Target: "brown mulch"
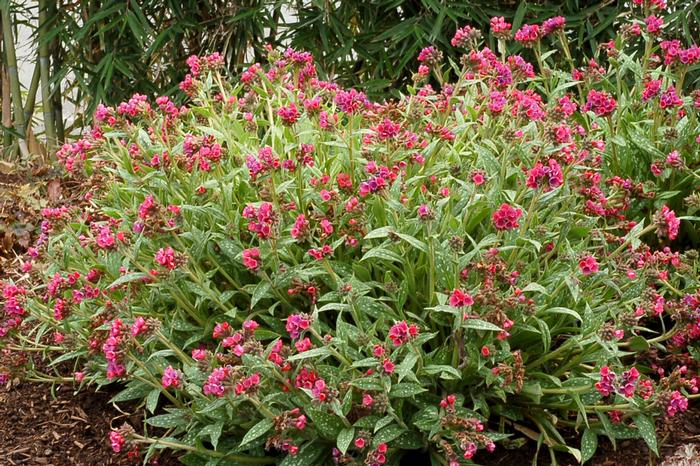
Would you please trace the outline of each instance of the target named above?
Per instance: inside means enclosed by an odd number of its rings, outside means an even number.
[[[115,455],[111,450],[108,438],[111,423],[123,422],[125,416],[107,404],[111,394],[85,391],[75,395],[71,386],[56,386],[54,400],[50,385],[27,382],[19,382],[16,386],[0,388],[0,465],[90,466],[127,464],[122,457]]]

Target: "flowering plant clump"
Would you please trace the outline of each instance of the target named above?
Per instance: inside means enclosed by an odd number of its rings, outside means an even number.
[[[358,92],[320,79],[308,52],[270,50],[270,66],[253,65],[233,85],[220,76],[220,56],[193,58],[183,86],[192,103],[179,108],[165,96],[152,101],[139,95],[115,108],[99,107],[93,131],[57,154],[67,170],[87,187],[80,203],[46,211],[41,235],[21,272],[3,284],[2,336],[32,347],[63,351],[55,362],[73,361],[76,384],[124,384],[114,401],[139,400],[147,413],[144,430],[123,426],[109,436],[115,452],[151,457],[164,447],[182,451],[184,463],[396,465],[407,451],[424,451],[435,464],[466,465],[523,435],[585,462],[595,453],[598,435],[614,440],[640,436],[656,451],[655,424],[682,413],[700,389],[697,364],[700,321],[697,253],[674,251],[681,230],[696,219],[675,214],[671,195],[658,196],[655,186],[624,176],[642,149],[659,154],[658,168],[687,178],[676,186],[697,186],[697,146],[686,142],[699,136],[698,97],[684,93],[683,72],[700,59],[692,46],[665,42],[657,20],[625,24],[618,40],[604,46],[608,67],[592,59],[582,70],[569,61],[559,67],[542,48],[557,40],[567,56],[565,22],[561,17],[515,31],[500,17],[491,23],[503,46],[511,36],[526,45],[536,62],[479,47],[479,31],[462,27],[452,43],[466,50],[460,67],[446,71],[438,48],[424,49],[415,83],[399,101],[377,104]],[[633,59],[638,41],[648,53]],[[15,343],[3,358],[25,348]],[[658,2],[643,6],[660,14]]]

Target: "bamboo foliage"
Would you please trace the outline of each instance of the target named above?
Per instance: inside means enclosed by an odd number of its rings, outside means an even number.
[[[297,0],[293,2],[278,0],[55,0],[14,1],[0,0],[2,8],[2,30],[5,88],[11,96],[3,95],[4,147],[13,139],[21,142],[34,117],[37,92],[41,89],[41,138],[51,151],[69,135],[89,124],[91,114],[98,103],[117,104],[136,92],[150,95],[178,93],[177,85],[185,73],[185,61],[189,55],[219,51],[225,56],[230,72],[236,73],[249,64],[266,60],[266,45],[301,48],[312,51],[321,75],[347,86],[360,87],[372,97],[386,97],[410,83],[419,50],[431,43],[453,55],[446,57],[458,62],[458,52],[449,47],[449,41],[457,28],[467,24],[480,28],[486,35],[486,45],[495,50],[498,42],[489,35],[488,23],[492,16],[504,16],[515,28],[556,15],[566,16],[572,53],[578,62],[593,55],[599,45],[612,37],[617,23],[629,13],[632,2],[620,0],[475,0]],[[16,66],[14,28],[19,21],[34,29],[37,66],[28,86],[24,106]],[[672,2],[665,29],[667,37],[700,38],[700,0]],[[63,105],[67,101],[78,109],[73,123],[64,128]],[[690,69],[685,84],[693,86],[700,73]],[[510,50],[532,59],[530,50]],[[13,107],[4,104],[9,98]]]

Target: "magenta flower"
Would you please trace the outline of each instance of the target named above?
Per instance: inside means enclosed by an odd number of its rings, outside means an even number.
[[[260,384],[261,378],[259,373],[255,373],[250,376],[237,383],[236,384],[234,390],[236,395],[247,394],[255,391]]]
[[[400,346],[406,343],[411,339],[416,337],[418,335],[419,331],[418,327],[414,324],[409,324],[405,321],[401,321],[396,323],[389,329],[389,337],[392,341],[394,346]]]
[[[587,276],[599,272],[599,265],[595,257],[591,255],[587,255],[579,261],[579,267],[584,276]]]
[[[302,332],[310,327],[311,321],[308,315],[304,314],[295,314],[288,317],[286,323],[286,329],[292,339],[298,339]]]
[[[119,431],[111,430],[109,436],[112,450],[116,453],[120,453],[124,446],[126,441]]]
[[[162,377],[162,384],[163,388],[167,389],[171,387],[174,388],[179,388],[181,381],[181,377],[180,372],[175,369],[170,365],[164,370]]]
[[[644,20],[648,33],[653,34],[660,34],[662,28],[664,24],[663,18],[658,17],[654,15],[650,15]]]
[[[284,124],[290,126],[294,124],[299,118],[300,114],[295,104],[292,101],[288,106],[284,106],[278,109],[277,115],[282,119]]]
[[[522,210],[511,206],[504,202],[492,216],[492,218],[494,225],[497,230],[512,230],[519,227],[518,219],[522,216]]]
[[[607,397],[615,392],[614,383],[616,378],[616,374],[606,365],[600,369],[601,380],[595,384],[595,387],[598,391],[603,397]]]
[[[176,257],[175,252],[171,246],[166,248],[162,248],[156,253],[155,258],[156,262],[162,266],[170,270],[174,270],[178,266]]]
[[[232,390],[231,382],[232,368],[231,366],[225,366],[223,367],[215,368],[209,376],[203,387],[203,393],[206,395],[213,395],[219,397],[223,397],[224,395]]]
[[[678,390],[674,390],[671,394],[671,398],[667,406],[666,411],[669,417],[673,417],[679,412],[685,412],[688,408],[688,399],[681,394]]]
[[[449,299],[449,305],[453,307],[466,307],[470,306],[474,304],[474,300],[472,296],[468,293],[460,289],[454,289]]]
[[[656,213],[654,221],[657,227],[657,235],[661,238],[668,238],[669,240],[673,240],[678,236],[680,225],[680,221],[676,216],[675,212],[668,208],[668,206],[664,205],[661,210]]]
[[[563,30],[566,23],[566,19],[561,16],[555,16],[557,17],[550,18],[546,20],[542,23],[542,35],[543,37],[551,34],[555,32],[558,32]]]
[[[385,141],[390,139],[394,139],[400,133],[401,127],[400,123],[395,123],[386,117],[381,123],[374,128],[377,138],[381,141]]]
[[[540,27],[536,23],[531,25],[524,25],[516,32],[515,36],[515,40],[522,43],[526,47],[533,47],[536,42],[540,39],[541,35]]]
[[[628,371],[623,372],[621,376],[621,380],[619,388],[619,393],[627,398],[631,398],[634,394],[636,387],[636,385],[640,375],[638,370],[633,367]]]
[[[611,114],[615,111],[617,104],[616,100],[609,94],[603,91],[591,90],[588,95],[586,104],[582,108],[583,111],[592,111],[599,116],[606,116]]]
[[[490,27],[491,31],[496,37],[500,37],[507,38],[510,33],[512,24],[505,21],[504,17],[492,17],[490,20]]]
[[[546,192],[556,188],[563,184],[563,173],[560,166],[556,160],[550,159],[546,166],[539,162],[528,172],[526,183],[527,186],[533,189],[540,187]]]
[[[348,114],[356,113],[366,105],[368,101],[364,93],[359,92],[354,89],[348,90],[339,90],[336,95],[334,101],[340,110]]]
[[[254,272],[258,270],[261,264],[260,257],[260,253],[259,248],[255,247],[253,248],[245,249],[242,254],[244,266],[249,270]]]

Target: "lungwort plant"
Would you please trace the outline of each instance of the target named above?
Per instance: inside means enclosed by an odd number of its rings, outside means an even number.
[[[85,189],[80,202],[46,209],[42,234],[22,270],[4,284],[5,362],[25,350],[52,351],[54,367],[73,366],[74,375],[64,378],[82,386],[123,385],[113,401],[137,403],[146,414],[144,426],[115,426],[110,438],[115,452],[148,459],[165,448],[181,452],[183,464],[398,465],[404,455],[422,452],[435,465],[457,466],[482,461],[493,449],[516,445],[527,438],[584,462],[593,456],[600,436],[615,440],[642,437],[656,453],[655,423],[667,423],[698,396],[697,360],[700,319],[697,253],[673,250],[679,230],[696,220],[676,215],[652,185],[620,176],[640,153],[626,137],[633,128],[656,150],[659,130],[698,137],[698,100],[679,91],[684,69],[698,61],[697,47],[676,43],[677,66],[657,34],[658,21],[633,22],[606,48],[611,64],[553,67],[553,53],[568,51],[562,18],[514,30],[514,39],[531,48],[536,63],[481,48],[473,28],[460,28],[452,43],[465,52],[460,64],[442,63],[438,48],[423,49],[414,84],[401,100],[376,104],[357,91],[320,80],[308,52],[270,50],[269,66],[254,65],[232,84],[219,73],[220,55],[189,59],[190,73],[181,86],[192,102],[181,108],[164,96],[151,101],[140,94],[115,108],[99,106],[91,133],[58,151],[58,158]],[[657,166],[697,187],[697,145],[690,142],[658,155]],[[512,29],[501,17],[492,19],[492,31],[505,43]]]

